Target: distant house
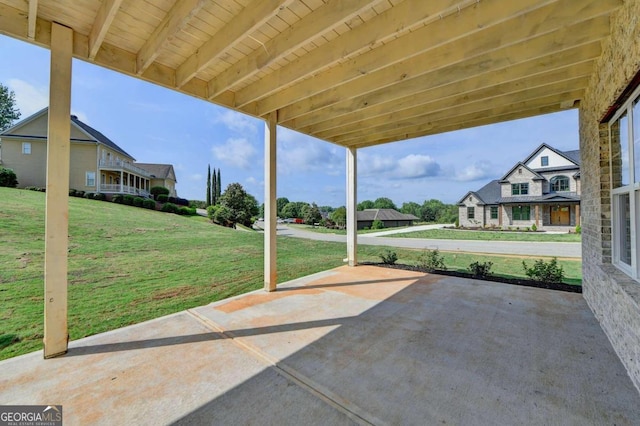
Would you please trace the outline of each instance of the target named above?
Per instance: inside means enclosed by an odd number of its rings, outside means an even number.
[[[148,196],[150,188],[157,184],[167,187],[173,196],[177,196],[175,189],[176,178],[172,165],[146,164],[135,163],[135,159],[123,149],[100,132],[79,120],[77,116],[73,115],[70,117],[71,133],[70,158],[70,188],[81,191],[111,194],[129,194]],[[0,165],[11,169],[16,173],[20,188],[32,186],[39,187],[46,187],[46,170],[48,119],[48,107],[38,112],[0,133]]]
[[[357,229],[371,228],[374,221],[378,220],[383,223],[385,228],[393,227],[412,226],[415,220],[420,218],[410,214],[404,214],[392,209],[367,209],[362,211],[357,211]]]
[[[538,229],[546,227],[574,227],[580,224],[580,150],[561,151],[543,143],[523,161],[516,164],[499,180],[494,180],[478,190],[469,192],[458,201],[459,211],[459,222],[462,227],[479,227],[492,226],[505,228],[512,227],[530,227],[535,224]]]

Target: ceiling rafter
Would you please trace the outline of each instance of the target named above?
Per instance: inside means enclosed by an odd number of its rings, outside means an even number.
[[[312,13],[307,15],[274,38],[218,75],[209,82],[209,95],[211,99],[252,77],[273,63],[285,57],[320,35],[328,33],[365,10],[380,2],[381,0],[370,1],[356,0],[329,0],[327,3]],[[337,3],[341,4],[339,8],[333,6]]]
[[[572,11],[570,18],[562,14],[567,13],[566,6],[572,0],[563,0],[559,3],[545,6],[527,13],[520,19],[520,25],[508,33],[510,37],[504,37],[506,22],[485,28],[482,32],[444,44],[400,62],[371,73],[357,77],[344,67],[336,67],[324,74],[314,77],[313,83],[305,81],[284,90],[268,99],[257,103],[257,114],[261,115],[275,106],[279,111],[279,121],[284,122],[311,112],[317,114],[319,109],[331,108],[336,104],[346,104],[349,99],[356,98],[355,107],[373,103],[363,97],[368,93],[383,90],[390,86],[398,87],[412,84],[411,80],[445,67],[455,65],[463,72],[469,66],[470,58],[486,56],[484,60],[477,61],[476,68],[486,66],[485,60],[506,60],[512,63],[511,52],[517,58],[527,58],[528,51],[509,50],[509,57],[499,54],[500,50],[531,39],[546,40],[547,46],[540,46],[541,52],[550,50],[556,42],[553,36],[543,37],[558,30],[557,23],[561,20],[581,31],[578,35],[583,39],[592,33],[599,38],[609,33],[608,19],[597,20],[601,15],[602,5],[605,1],[593,0],[579,13]],[[589,19],[594,28],[576,26]],[[388,94],[393,95],[398,92],[395,89]],[[307,94],[316,92],[307,98],[302,98]],[[349,84],[343,87],[345,80]],[[564,37],[570,39],[570,34]]]
[[[35,40],[36,26],[37,16],[38,4],[38,0],[29,0],[28,9],[28,28],[27,35],[28,39],[32,41]]]
[[[226,25],[205,43],[181,65],[176,69],[176,86],[181,87],[194,77],[199,72],[221,57],[221,55],[234,47],[250,34],[284,9],[295,0],[257,0],[246,7]]]
[[[173,40],[178,33],[198,14],[204,5],[208,3],[208,0],[178,0],[167,14],[160,25],[154,31],[139,51],[137,55],[137,67],[136,72],[138,75],[142,74],[159,55],[164,47]]]
[[[93,60],[96,56],[116,15],[123,0],[104,0],[101,4],[93,24],[89,37],[89,58]]]

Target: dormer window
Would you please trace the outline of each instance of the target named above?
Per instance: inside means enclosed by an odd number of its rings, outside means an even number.
[[[548,166],[549,162],[549,157],[547,156],[542,156],[541,159],[541,167]]]
[[[551,190],[552,192],[556,192],[569,191],[570,188],[569,179],[567,176],[554,176],[550,181]]]

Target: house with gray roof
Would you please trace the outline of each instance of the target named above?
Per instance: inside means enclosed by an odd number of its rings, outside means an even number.
[[[365,209],[365,210],[357,212],[357,229],[371,228],[374,221],[378,220],[382,222],[385,228],[408,226],[412,226],[415,220],[420,218],[410,214],[405,214],[392,209]]]
[[[78,191],[109,194],[129,194],[147,197],[152,186],[160,185],[169,188],[170,195],[178,197],[175,188],[176,178],[172,165],[143,163],[136,163],[134,158],[122,148],[102,133],[82,121],[76,115],[70,115],[70,168],[69,187]],[[0,133],[0,165],[13,170],[16,174],[20,188],[29,187],[45,187],[48,128],[48,108],[44,108]]]
[[[539,229],[558,227],[569,229],[580,224],[580,150],[561,151],[543,143],[524,160],[515,164],[501,179],[493,180],[478,190],[469,192],[458,201],[460,226],[475,227],[526,228],[535,225]]]

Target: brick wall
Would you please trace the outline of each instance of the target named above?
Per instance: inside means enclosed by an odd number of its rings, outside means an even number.
[[[581,178],[582,194],[581,198],[583,245],[583,294],[637,387],[640,392],[640,284],[635,282],[611,265],[611,238],[610,171],[609,158],[608,125],[599,123],[609,108],[625,89],[640,68],[640,0],[627,0],[612,17],[612,37],[603,42],[603,53],[596,65],[594,74],[580,106],[580,120]]]

